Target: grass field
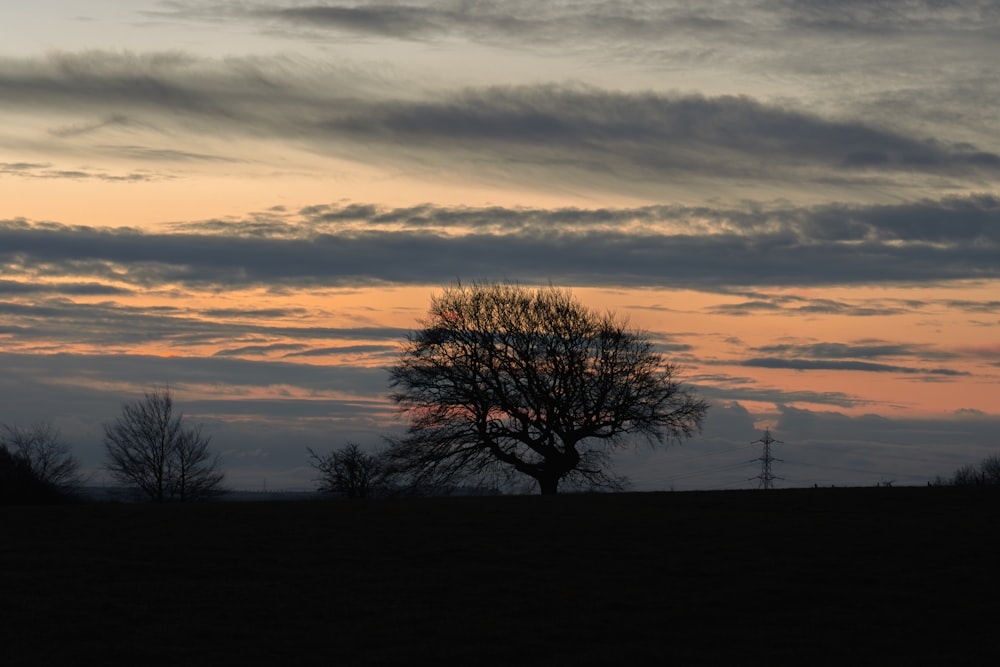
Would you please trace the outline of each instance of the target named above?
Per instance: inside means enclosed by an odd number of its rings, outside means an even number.
[[[980,488],[872,488],[515,497],[170,505],[93,504],[0,508],[0,665],[304,665],[447,664],[479,665],[732,664],[992,664],[1000,655],[1000,547],[1000,494]]]

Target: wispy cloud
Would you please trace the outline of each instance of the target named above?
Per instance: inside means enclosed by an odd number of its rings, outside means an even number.
[[[377,35],[399,39],[423,39],[453,35],[488,41],[504,39],[535,45],[553,42],[560,46],[589,39],[604,45],[629,37],[644,45],[666,34],[683,38],[686,30],[713,37],[720,42],[735,36],[743,48],[756,42],[766,44],[767,37],[782,32],[808,31],[812,37],[834,36],[852,33],[892,38],[908,36],[911,31],[958,32],[974,27],[985,33],[997,28],[1000,18],[994,6],[982,0],[941,3],[926,1],[907,2],[903,12],[895,2],[854,3],[796,2],[785,0],[760,0],[735,4],[686,2],[648,3],[633,0],[611,3],[589,0],[571,3],[538,3],[521,0],[464,2],[460,0],[411,0],[405,3],[377,1],[347,2],[334,0],[320,3],[302,0],[277,7],[268,2],[163,2],[164,8],[150,15],[197,19],[261,19],[281,21],[310,28]]]
[[[31,295],[101,296],[126,295],[134,293],[132,290],[112,285],[101,283],[86,283],[70,282],[48,283],[25,282],[13,280],[0,280],[0,295],[14,296]]]
[[[11,175],[24,178],[41,179],[89,180],[115,183],[148,182],[170,179],[170,175],[138,170],[117,174],[85,167],[74,169],[55,169],[51,163],[0,163],[0,176]]]
[[[766,357],[742,360],[741,365],[749,367],[800,370],[798,371],[817,370],[852,371],[909,374],[939,376],[968,376],[968,372],[944,368],[920,368],[852,360],[826,360]]]
[[[309,324],[293,325],[281,319],[269,323],[265,317],[252,319],[241,317],[212,316],[184,305],[183,295],[176,295],[171,305],[136,305],[106,301],[96,303],[78,302],[65,297],[104,296],[101,290],[89,289],[67,290],[50,297],[48,292],[17,292],[5,295],[0,288],[0,316],[13,328],[7,341],[8,350],[15,344],[31,348],[41,346],[49,350],[109,350],[122,351],[155,344],[184,350],[189,353],[198,348],[220,356],[260,356],[270,352],[285,352],[326,347],[336,341],[350,345],[365,341],[400,341],[408,330],[391,327],[328,327]]]
[[[89,52],[56,54],[41,60],[0,59],[0,91],[10,111],[63,110],[62,116],[98,115],[100,121],[77,120],[67,128],[52,130],[67,139],[93,142],[91,149],[155,161],[232,160],[241,158],[195,150],[199,137],[239,136],[247,139],[288,142],[321,154],[337,155],[378,165],[430,166],[454,177],[462,173],[529,183],[544,169],[547,178],[568,184],[624,188],[629,184],[653,189],[664,180],[761,183],[892,188],[910,188],[915,178],[925,187],[958,178],[985,187],[1000,177],[1000,153],[943,136],[927,138],[854,119],[839,119],[742,96],[618,92],[588,86],[563,84],[496,86],[404,95],[358,70],[334,70],[278,60],[238,59],[215,61],[174,53],[136,54]],[[158,128],[142,134],[145,144],[102,141],[101,130],[122,124],[124,117],[137,127]],[[184,136],[181,147],[164,145],[167,131]]]
[[[916,345],[882,341],[868,341],[856,343],[830,343],[790,344],[769,345],[753,348],[753,351],[765,354],[777,354],[788,357],[800,357],[823,360],[858,359],[869,359],[889,357],[917,357],[925,359],[955,359],[958,355],[954,352],[938,350],[925,345]]]
[[[213,356],[227,357],[242,356],[266,356],[276,352],[281,353],[300,350],[306,346],[298,343],[273,343],[271,344],[249,345],[233,348],[222,349],[214,353]]]
[[[288,40],[328,43],[331,39],[388,44],[433,43],[439,51],[479,44],[497,51],[531,52],[541,62],[571,53],[598,71],[622,63],[659,73],[728,75],[730,86],[792,82],[792,87],[805,87],[828,108],[865,110],[864,116],[878,118],[884,127],[962,124],[962,131],[988,138],[991,112],[975,99],[995,95],[1000,88],[984,63],[990,62],[1000,30],[1000,13],[986,0],[843,3],[760,0],[736,3],[606,1],[588,0],[573,3],[513,1],[472,3],[456,0],[288,2],[283,4],[242,2],[169,2],[155,15],[183,21],[243,22],[273,36],[284,35]]]
[[[725,378],[710,378],[711,384],[700,384],[698,376],[691,380],[696,383],[700,393],[711,399],[726,401],[748,401],[781,405],[804,404],[853,408],[870,404],[868,400],[842,392],[830,391],[798,391],[762,386],[756,386],[752,383],[740,383],[734,386],[730,385]]]

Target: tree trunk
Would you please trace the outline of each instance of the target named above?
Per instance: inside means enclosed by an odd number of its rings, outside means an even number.
[[[539,484],[541,495],[554,495],[558,493],[558,487],[559,479],[556,477],[537,477],[536,479]]]

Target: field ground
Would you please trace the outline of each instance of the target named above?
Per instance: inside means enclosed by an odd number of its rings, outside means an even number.
[[[91,504],[0,508],[0,665],[271,665],[460,664],[464,665],[749,664],[994,664],[1000,653],[999,493],[982,489],[938,488],[868,488],[560,496],[170,505]]]

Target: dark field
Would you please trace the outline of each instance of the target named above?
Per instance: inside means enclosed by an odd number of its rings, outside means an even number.
[[[475,665],[572,664],[960,664],[991,664],[1000,654],[1000,573],[997,544],[1000,527],[1000,493],[955,488],[875,488],[569,496],[176,505],[85,505],[0,508],[0,665],[149,665],[452,664]]]

